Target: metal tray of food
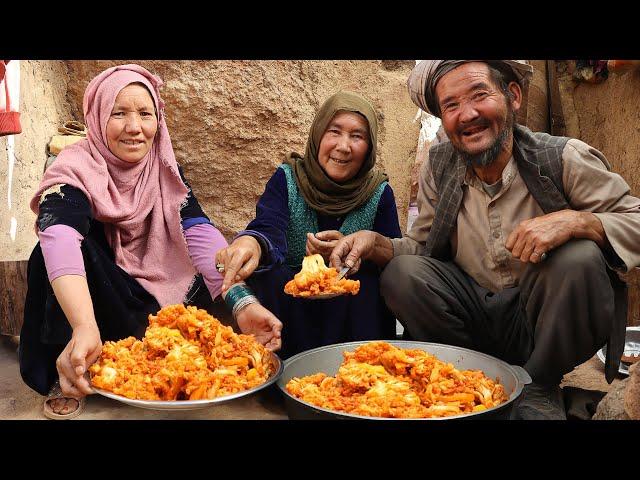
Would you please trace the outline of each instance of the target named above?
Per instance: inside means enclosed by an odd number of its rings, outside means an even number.
[[[278,380],[284,369],[284,366],[281,360],[275,353],[271,352],[271,360],[274,364],[275,372],[266,382],[251,389],[229,395],[222,396],[211,399],[166,401],[158,400],[143,400],[133,399],[118,395],[112,392],[92,387],[96,393],[132,406],[146,409],[159,410],[194,410],[209,407],[221,403],[230,401],[250,395],[259,391],[271,385]]]

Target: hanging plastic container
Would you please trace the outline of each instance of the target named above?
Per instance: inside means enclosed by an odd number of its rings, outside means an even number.
[[[18,134],[22,132],[20,121],[19,104],[20,82],[20,62],[15,60],[11,61],[5,60],[0,60],[0,136]]]
[[[607,60],[607,68],[610,72],[619,73],[617,74],[625,73],[632,70],[640,69],[640,60]]]

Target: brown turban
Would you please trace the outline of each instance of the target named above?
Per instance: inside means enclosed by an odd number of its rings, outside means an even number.
[[[431,114],[439,117],[439,109],[436,103],[435,90],[437,82],[447,73],[465,63],[477,61],[484,62],[504,72],[510,73],[520,85],[526,98],[529,82],[533,72],[532,66],[521,60],[423,60],[417,64],[411,73],[407,82],[410,98],[421,109]]]

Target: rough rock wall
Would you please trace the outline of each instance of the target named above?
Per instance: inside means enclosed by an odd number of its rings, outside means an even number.
[[[622,74],[610,74],[608,79],[599,84],[577,83],[571,79],[570,66],[567,62],[557,62],[557,71],[563,117],[566,128],[566,135],[579,138],[603,152],[611,164],[613,170],[621,175],[629,185],[633,195],[640,196],[640,71],[633,71]],[[640,274],[637,268],[625,276],[630,286],[629,305],[629,325],[640,325]]]
[[[41,178],[46,157],[46,146],[59,125],[65,121],[71,119],[70,107],[66,100],[68,78],[66,65],[60,61],[21,61],[20,96],[20,104],[22,133],[13,136],[15,148],[15,163],[10,185],[7,147],[8,137],[0,137],[0,177],[2,197],[0,201],[0,261],[9,260],[24,260],[28,258],[37,240],[33,227],[35,216],[29,208],[29,201],[36,189]],[[13,240],[10,232],[12,218],[17,222],[15,236]],[[11,209],[9,206],[8,195],[11,195]]]
[[[526,126],[533,131],[540,131],[549,133],[548,119],[547,80],[547,69],[546,60],[529,60],[534,70],[533,76],[530,83],[528,95],[528,105]]]
[[[410,183],[409,174],[415,155],[419,125],[413,122],[416,111],[407,94],[405,84],[414,62],[393,61],[135,61],[161,77],[165,83],[161,92],[166,104],[167,121],[177,159],[184,167],[186,176],[205,211],[228,238],[241,229],[254,217],[256,203],[270,177],[289,150],[304,153],[306,139],[315,111],[326,98],[340,89],[356,90],[369,98],[380,113],[379,152],[378,163],[388,174],[395,193],[402,228],[406,222]],[[93,76],[109,66],[130,61],[69,61],[69,98],[76,118],[82,120],[81,106],[84,89]]]
[[[640,71],[635,71],[622,74],[610,74],[609,78],[601,84],[577,83],[572,80],[566,62],[558,62],[558,76],[562,106],[568,136],[577,137],[602,151],[610,162],[614,171],[623,176],[631,188],[632,194],[640,196],[640,169],[637,162],[640,157]]]

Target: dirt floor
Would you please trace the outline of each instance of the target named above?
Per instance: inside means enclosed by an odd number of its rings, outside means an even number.
[[[141,420],[145,419],[156,420],[168,419],[191,420],[232,420],[236,419],[253,420],[278,420],[287,419],[283,401],[277,388],[273,386],[265,390],[245,398],[232,401],[201,410],[178,412],[166,412],[140,409],[97,395],[93,395],[87,398],[84,412],[75,419],[82,420]],[[0,337],[0,419],[47,420],[42,411],[44,398],[25,385],[20,377],[16,347],[7,337]],[[578,367],[572,372],[566,375],[561,385],[607,392],[626,377],[617,378],[610,386],[604,379],[604,368],[596,356]]]

